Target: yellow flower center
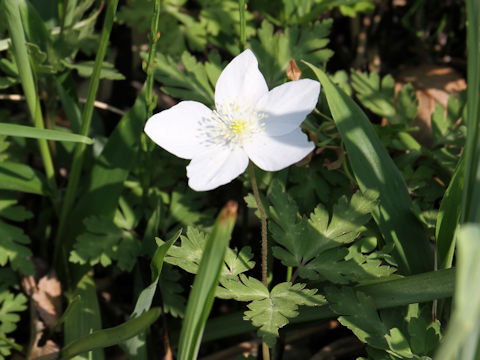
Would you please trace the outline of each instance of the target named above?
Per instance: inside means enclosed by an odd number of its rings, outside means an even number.
[[[244,118],[238,118],[234,120],[233,120],[231,124],[230,125],[230,129],[234,134],[239,135],[243,133],[247,128],[247,126],[246,122]]]

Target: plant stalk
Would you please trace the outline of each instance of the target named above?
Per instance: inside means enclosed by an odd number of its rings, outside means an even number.
[[[259,192],[253,164],[250,160],[249,165],[249,172],[251,180],[254,195],[260,215],[261,221],[261,250],[262,248],[261,255],[262,260],[261,262],[262,282],[264,286],[268,288],[267,271],[268,273],[267,256],[268,256],[267,227],[266,218],[264,208],[260,198]],[[270,354],[268,345],[264,342],[262,342],[262,354],[264,360],[270,360]]]
[[[246,39],[246,28],[245,7],[245,0],[239,0],[239,5],[240,25],[240,39],[241,45],[243,49],[241,50],[245,50],[247,48]]]
[[[151,30],[149,48],[147,61],[145,70],[147,75],[146,84],[146,99],[148,108],[147,111],[147,117],[151,117],[152,112],[156,105],[154,102],[155,98],[153,95],[153,84],[154,80],[153,71],[153,66],[154,58],[156,51],[156,46],[158,41],[160,37],[160,33],[158,31],[158,27],[160,12],[160,7],[161,5],[160,0],[155,0],[154,5],[154,9],[153,16],[151,24]]]
[[[249,172],[251,180],[254,195],[260,215],[261,219],[261,241],[262,255],[261,253],[262,261],[262,282],[264,286],[268,288],[267,273],[267,257],[268,253],[267,240],[267,226],[265,213],[263,205],[260,198],[259,192],[255,175],[253,163],[251,161],[249,164]]]

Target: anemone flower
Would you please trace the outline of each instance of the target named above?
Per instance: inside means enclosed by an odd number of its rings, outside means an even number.
[[[265,79],[259,70],[257,59],[251,50],[247,49],[231,61],[222,72],[216,84],[215,95],[216,110],[212,110],[203,104],[195,101],[183,101],[172,107],[152,116],[145,125],[145,132],[155,143],[178,157],[192,160],[186,168],[190,187],[197,191],[207,191],[228,183],[244,172],[250,160],[261,169],[268,171],[278,171],[298,162],[314,149],[314,145],[300,129],[300,125],[317,103],[320,90],[320,82],[308,79],[288,82],[269,91]]]

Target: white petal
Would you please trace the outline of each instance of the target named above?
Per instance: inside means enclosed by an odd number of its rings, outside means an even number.
[[[248,157],[260,168],[267,171],[277,171],[285,168],[299,161],[309,154],[315,147],[314,142],[309,142],[307,137],[299,127],[289,134],[271,137],[266,134],[259,134],[254,137],[243,145]]]
[[[191,101],[183,101],[168,109],[154,115],[146,122],[144,131],[155,143],[176,156],[186,159],[191,159],[200,152],[205,150],[205,145],[202,145],[202,137],[199,131],[202,120],[208,117],[213,112],[209,108],[199,102]]]
[[[216,147],[218,148],[203,153],[193,159],[187,167],[187,175],[189,179],[189,185],[193,190],[200,191],[206,191],[211,190],[228,183],[244,172],[248,164],[248,158],[244,150],[240,148]]]
[[[215,95],[215,103],[218,110],[233,103],[242,106],[248,106],[253,107],[260,98],[268,92],[268,87],[262,73],[259,71],[257,59],[251,50],[247,49],[232,60],[226,67],[221,74],[216,84]]]
[[[272,136],[277,136],[289,133],[299,126],[305,118],[315,107],[318,101],[320,90],[320,83],[316,81],[308,79],[288,82],[273,89],[260,99],[257,105],[256,110],[265,114],[265,132]]]

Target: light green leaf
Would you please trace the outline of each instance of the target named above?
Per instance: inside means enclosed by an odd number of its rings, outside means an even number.
[[[244,319],[251,320],[254,326],[259,327],[258,334],[271,347],[275,345],[278,335],[278,330],[287,324],[291,318],[298,316],[298,305],[315,306],[326,303],[324,297],[320,295],[316,295],[317,289],[305,289],[305,284],[280,283],[274,287],[270,293],[263,299],[255,300],[248,305],[249,310],[244,313]]]
[[[238,301],[248,301],[266,299],[269,295],[268,289],[262,284],[262,282],[252,277],[248,277],[243,274],[241,274],[238,279],[226,279],[221,281],[222,287],[218,288],[217,291],[216,296],[221,298],[228,299],[232,298]]]
[[[36,128],[31,126],[20,125],[16,124],[0,123],[0,135],[14,136],[31,138],[52,140],[59,141],[80,142],[88,144],[93,144],[93,140],[85,136],[74,134],[64,131],[45,129]]]
[[[351,76],[352,82],[352,86],[355,91],[358,98],[363,105],[373,112],[390,120],[395,119],[396,111],[393,103],[394,97],[394,80],[392,76],[388,75],[381,79],[377,73],[373,72],[369,74],[352,71]]]
[[[20,320],[19,312],[24,312],[27,308],[27,300],[26,296],[21,293],[15,295],[9,291],[5,288],[0,288],[0,334],[5,334],[13,332],[17,328],[17,324]]]

